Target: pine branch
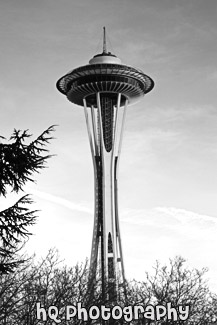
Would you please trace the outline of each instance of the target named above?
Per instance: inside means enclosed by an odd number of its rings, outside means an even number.
[[[25,205],[33,202],[27,194],[20,199],[12,206],[0,212],[0,239],[2,244],[2,248],[0,250],[0,256],[3,256],[5,252],[8,255],[11,250],[13,251],[23,240],[23,239],[28,237],[31,233],[26,229],[31,225],[35,224],[36,216],[35,214],[38,210],[30,211]]]
[[[23,260],[17,259],[19,260],[15,260],[10,262],[0,262],[0,273],[5,274],[12,273],[14,270],[15,269],[21,264],[25,262],[25,260]]]
[[[32,135],[28,133],[28,129],[23,132],[15,129],[10,139],[14,143],[8,144],[0,143],[0,195],[6,196],[7,192],[7,186],[11,187],[12,191],[17,192],[24,189],[23,187],[27,181],[35,182],[32,177],[33,173],[38,172],[45,167],[46,160],[52,156],[48,154],[47,155],[48,151],[45,147],[53,137],[50,136],[50,133],[54,131],[54,124],[46,130],[37,138],[29,144],[25,144],[26,139],[31,137]]]

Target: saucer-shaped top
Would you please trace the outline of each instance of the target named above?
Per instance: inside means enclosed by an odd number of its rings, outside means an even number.
[[[117,57],[109,52],[103,52],[103,53],[96,55],[90,60],[88,65],[79,67],[71,71],[57,81],[57,89],[61,92],[66,95],[71,102],[80,106],[83,106],[83,99],[86,99],[87,105],[92,106],[97,106],[96,94],[99,92],[106,95],[107,97],[116,98],[117,94],[121,93],[121,104],[122,106],[127,98],[130,105],[137,101],[154,87],[154,83],[152,79],[139,70],[129,66],[121,64],[121,60]]]

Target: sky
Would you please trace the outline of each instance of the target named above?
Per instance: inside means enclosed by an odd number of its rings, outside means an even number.
[[[56,88],[56,81],[70,70],[86,64],[96,54],[102,52],[102,27],[106,26],[108,37],[108,48],[121,59],[123,63],[140,69],[154,80],[155,88],[135,105],[128,108],[119,170],[119,211],[124,259],[127,278],[144,279],[145,270],[151,272],[156,260],[164,264],[179,254],[186,259],[188,267],[209,267],[207,275],[211,289],[217,293],[217,262],[214,257],[217,245],[217,101],[216,89],[217,85],[217,0],[115,0],[78,0],[8,0],[0,2],[0,40],[1,44],[0,59],[0,89],[1,135],[9,138],[14,128],[23,130],[28,129],[34,138],[51,125],[56,124],[55,138],[49,145],[50,153],[55,155],[47,164],[48,168],[36,176],[37,184],[27,184],[25,191],[33,195],[36,208],[40,210],[37,224],[30,229],[33,233],[25,248],[27,252],[45,256],[50,247],[56,247],[69,266],[90,256],[94,210],[94,188],[92,163],[83,109],[70,103]],[[16,198],[11,193],[6,200],[1,199],[2,207],[10,205]]]

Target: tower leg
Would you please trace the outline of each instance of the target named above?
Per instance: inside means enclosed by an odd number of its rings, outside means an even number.
[[[102,293],[104,301],[114,301],[117,299],[118,285],[125,282],[124,266],[119,223],[118,208],[118,190],[117,185],[118,163],[120,152],[123,133],[123,127],[127,103],[125,99],[125,105],[121,108],[121,99],[123,103],[122,95],[118,93],[116,98],[112,98],[105,93],[96,93],[96,107],[87,107],[86,100],[84,100],[84,104],[86,120],[94,168],[95,206],[94,226],[93,233],[90,267],[91,280],[94,281],[97,276],[97,272],[99,272],[102,284]]]

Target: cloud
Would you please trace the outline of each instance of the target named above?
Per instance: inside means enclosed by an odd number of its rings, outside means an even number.
[[[184,209],[180,209],[172,207],[156,207],[151,209],[131,210],[126,210],[123,216],[123,221],[134,224],[146,224],[159,226],[159,220],[162,225],[171,227],[179,225],[183,225],[183,226],[187,225],[192,224],[197,227],[204,226],[208,226],[217,227],[217,218],[210,216],[205,215],[196,213],[191,211],[188,211]]]
[[[155,228],[155,232],[159,232],[163,236],[169,233],[172,238],[176,241],[175,237],[178,236],[178,241],[187,240],[188,238],[191,242],[192,239],[199,240],[203,235],[203,246],[206,241],[208,245],[211,241],[217,230],[217,218],[209,216],[196,213],[191,211],[187,211],[183,209],[179,209],[172,207],[157,207],[152,209],[142,210],[131,210],[126,213],[121,221],[134,225],[138,225],[146,227],[146,232],[149,227],[151,231]],[[214,239],[216,242],[217,244],[217,239]]]
[[[32,189],[28,192],[42,199],[59,205],[71,210],[82,212],[87,212],[85,213],[92,214],[93,212],[93,210],[84,205],[73,202],[58,196],[56,196],[52,194]]]

